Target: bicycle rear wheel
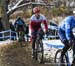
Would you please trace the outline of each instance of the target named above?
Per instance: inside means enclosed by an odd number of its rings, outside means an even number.
[[[61,54],[62,50],[61,49],[57,50],[57,51],[55,55],[55,59],[54,61],[56,64],[56,66],[61,66],[62,62],[61,64]],[[64,59],[64,65],[67,66],[68,66],[67,62],[67,58],[65,54]]]

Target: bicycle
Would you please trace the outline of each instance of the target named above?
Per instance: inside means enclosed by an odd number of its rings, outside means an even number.
[[[25,41],[24,36],[24,32],[22,31],[18,31],[18,41],[22,48],[23,46],[23,42]]]
[[[36,34],[37,38],[36,36],[35,48],[34,57],[39,63],[43,63],[44,56],[43,43],[42,41],[43,37],[43,33],[44,32],[41,31],[37,32],[37,36]]]
[[[70,59],[73,60],[72,58],[75,56],[73,54],[72,57],[69,57],[69,52],[72,52],[71,48],[70,51],[68,48],[68,50],[64,56],[64,63],[63,64],[66,66],[71,66],[72,62],[71,60],[70,62]],[[60,61],[61,59],[61,55],[62,49],[58,49],[56,52],[55,56],[55,60],[54,60],[56,64],[56,66],[61,66],[62,63]],[[75,66],[75,62],[74,60],[74,64]],[[73,47],[72,48],[73,50]]]

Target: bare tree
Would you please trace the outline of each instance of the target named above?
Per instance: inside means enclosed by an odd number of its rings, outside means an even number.
[[[2,4],[1,6],[2,8],[2,17],[3,25],[5,29],[9,29],[9,15],[7,15],[8,8],[9,0],[1,0]]]

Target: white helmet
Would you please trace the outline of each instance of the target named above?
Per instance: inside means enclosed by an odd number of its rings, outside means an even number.
[[[73,11],[73,14],[75,14],[75,8]]]

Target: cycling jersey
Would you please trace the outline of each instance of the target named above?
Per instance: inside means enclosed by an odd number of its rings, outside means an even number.
[[[35,15],[32,15],[30,19],[31,21],[30,22],[30,26],[31,30],[38,30],[41,26],[42,21],[43,22],[45,26],[45,29],[48,30],[47,21],[46,17],[43,15],[41,13],[38,20]]]
[[[60,33],[61,32],[66,34],[63,34],[65,35],[61,34],[63,38],[65,36],[66,39],[69,40],[71,39],[71,34],[72,30],[75,26],[75,17],[73,16],[68,16],[68,18],[67,16],[59,26]]]
[[[16,30],[19,31],[24,31],[25,27],[25,22],[20,18],[16,20],[14,25]]]

